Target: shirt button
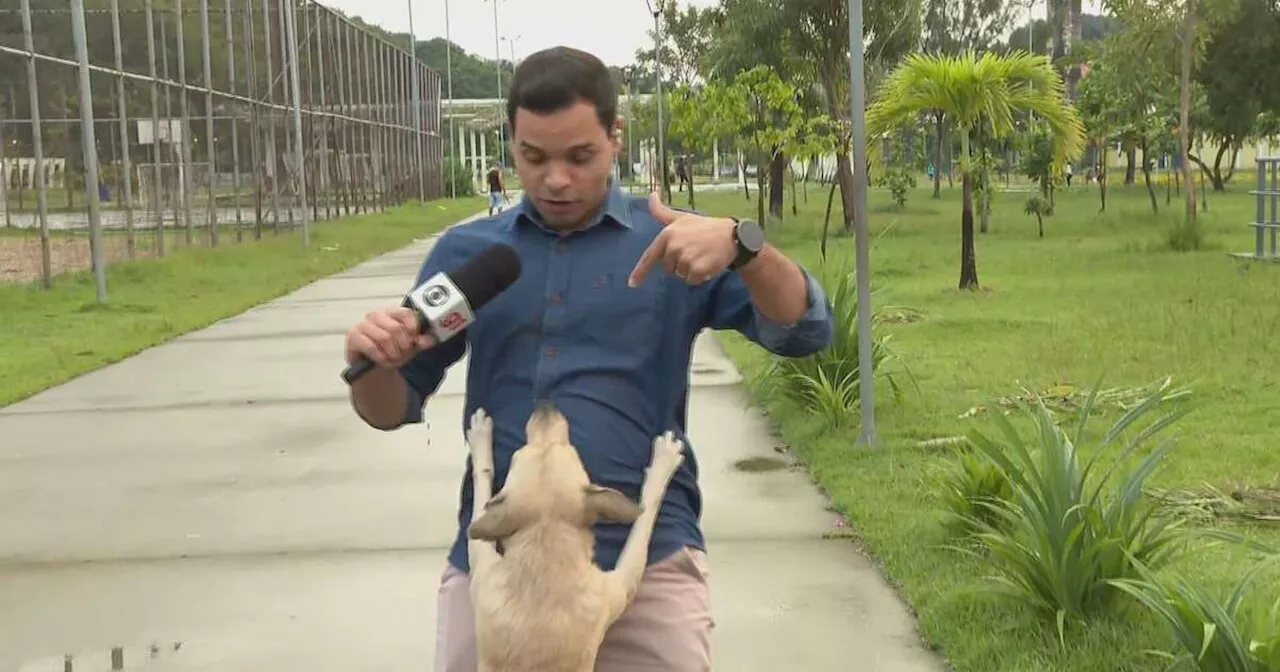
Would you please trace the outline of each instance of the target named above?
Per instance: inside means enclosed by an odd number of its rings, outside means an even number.
[[[556,243],[556,251],[560,253],[564,253],[568,249],[568,245],[565,241],[561,240]]]
[[[554,306],[560,305],[562,301],[562,294],[558,291],[550,294],[549,299],[549,303]]]
[[[545,355],[548,359],[555,358],[559,352],[557,347],[554,346],[550,346],[545,349]]]

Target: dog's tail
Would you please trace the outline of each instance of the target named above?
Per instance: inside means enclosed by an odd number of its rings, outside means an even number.
[[[528,443],[532,444],[553,443],[569,443],[569,430],[567,421],[550,400],[543,400],[537,404],[527,423],[526,430]]]

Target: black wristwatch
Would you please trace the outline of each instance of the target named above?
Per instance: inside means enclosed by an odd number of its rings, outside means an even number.
[[[737,255],[728,269],[735,272],[754,259],[759,254],[765,243],[765,236],[763,227],[755,220],[733,218],[735,222],[733,233],[734,242],[737,249]]]

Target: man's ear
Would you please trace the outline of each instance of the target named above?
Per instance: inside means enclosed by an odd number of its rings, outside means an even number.
[[[592,523],[600,519],[627,524],[633,523],[641,513],[641,507],[617,490],[593,484],[586,486],[585,507],[588,519]]]
[[[472,539],[496,542],[508,538],[518,531],[522,525],[518,510],[509,503],[505,493],[500,492],[487,503],[479,516],[474,518],[468,529],[468,536]]]

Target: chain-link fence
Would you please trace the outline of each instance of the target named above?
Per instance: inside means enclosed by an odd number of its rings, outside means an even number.
[[[49,282],[60,272],[92,268],[103,294],[105,265],[115,260],[162,254],[175,246],[227,244],[296,230],[306,241],[311,221],[378,210],[409,200],[440,198],[443,188],[443,148],[440,133],[440,76],[409,55],[407,37],[388,34],[309,0],[0,0],[0,281]]]

